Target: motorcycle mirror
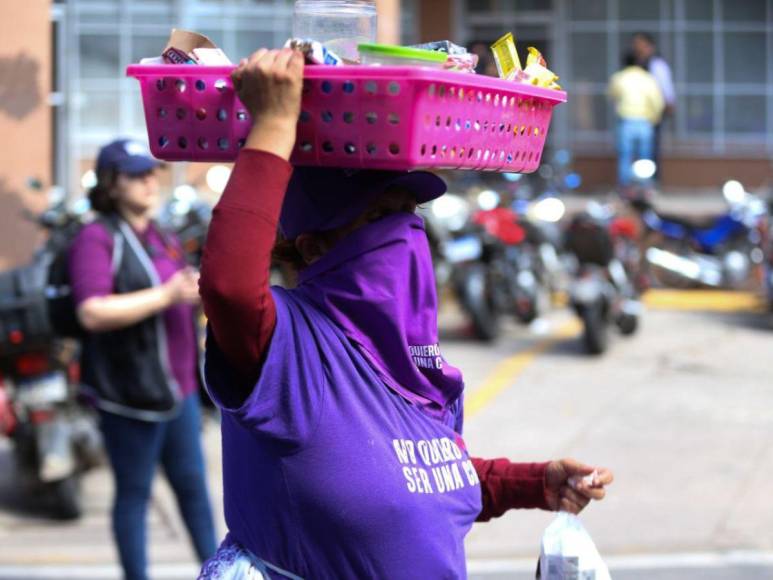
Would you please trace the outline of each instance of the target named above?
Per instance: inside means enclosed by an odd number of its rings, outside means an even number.
[[[448,193],[433,201],[430,207],[433,216],[450,231],[457,231],[463,227],[469,217],[469,204],[467,200],[458,195]]]
[[[729,204],[734,204],[740,203],[744,200],[746,193],[744,186],[738,180],[729,180],[723,185],[722,190],[723,195]]]
[[[647,159],[639,159],[634,162],[632,166],[632,171],[635,178],[643,181],[651,179],[656,174],[657,166],[654,161]]]
[[[565,204],[559,199],[555,197],[548,197],[534,204],[531,213],[536,220],[551,223],[557,223],[562,219],[565,213]]]
[[[494,209],[499,206],[500,201],[500,197],[498,193],[492,190],[482,190],[477,197],[477,201],[480,208],[485,211],[489,211]]]

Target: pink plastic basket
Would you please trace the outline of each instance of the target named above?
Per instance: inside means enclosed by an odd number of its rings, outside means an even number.
[[[404,170],[422,168],[449,168],[530,173],[538,168],[554,105],[567,101],[565,93],[478,75],[410,67],[310,66],[305,68],[304,93],[296,147],[291,160],[293,164]],[[151,152],[159,159],[171,161],[233,161],[242,146],[251,126],[251,118],[236,95],[229,76],[233,68],[186,65],[129,65],[127,75],[140,80]]]

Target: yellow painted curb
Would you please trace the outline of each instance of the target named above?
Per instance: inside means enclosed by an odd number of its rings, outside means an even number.
[[[710,290],[687,290],[655,289],[647,292],[643,298],[644,304],[649,308],[655,310],[713,311],[720,312],[760,312],[764,310],[764,302],[757,294],[750,292]]]
[[[486,379],[481,386],[473,391],[465,400],[464,412],[467,419],[478,413],[499,395],[513,385],[519,374],[541,354],[545,352],[562,340],[576,336],[582,330],[579,320],[573,319],[562,326],[551,336],[537,343],[528,349],[502,361]]]

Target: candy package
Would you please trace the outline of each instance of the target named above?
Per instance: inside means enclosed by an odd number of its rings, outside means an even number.
[[[500,78],[512,81],[525,83],[541,87],[560,90],[561,88],[557,81],[560,78],[547,68],[546,60],[535,47],[528,47],[528,54],[525,68],[522,68],[515,44],[515,39],[511,33],[507,33],[493,44],[491,48]]]
[[[468,52],[467,49],[448,40],[444,40],[412,45],[409,48],[447,53],[448,57],[443,68],[450,71],[461,72],[474,73],[479,59],[478,55]]]
[[[342,58],[319,42],[309,39],[289,38],[283,47],[298,50],[303,53],[307,64],[341,65],[345,63]]]

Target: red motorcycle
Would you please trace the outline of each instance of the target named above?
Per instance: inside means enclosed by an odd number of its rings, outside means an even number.
[[[499,301],[505,310],[513,313],[517,320],[524,324],[530,323],[540,315],[541,291],[538,256],[534,247],[527,243],[527,233],[520,223],[518,215],[509,208],[497,207],[489,210],[480,210],[473,215],[473,222],[479,226],[497,243],[497,258],[492,264],[496,271],[496,277],[499,291],[502,295]]]
[[[74,308],[60,308],[67,299],[63,289],[52,283],[52,266],[67,253],[64,249],[77,225],[64,211],[49,210],[38,222],[51,231],[47,242],[36,254],[31,264],[0,273],[0,372],[3,378],[0,390],[0,430],[11,438],[19,483],[33,497],[49,504],[52,515],[64,519],[78,518],[81,512],[80,478],[83,472],[101,461],[101,443],[92,412],[78,402],[79,371],[77,342],[71,338],[63,338],[56,321],[62,324],[74,314]],[[58,311],[70,314],[62,317],[53,316]]]

